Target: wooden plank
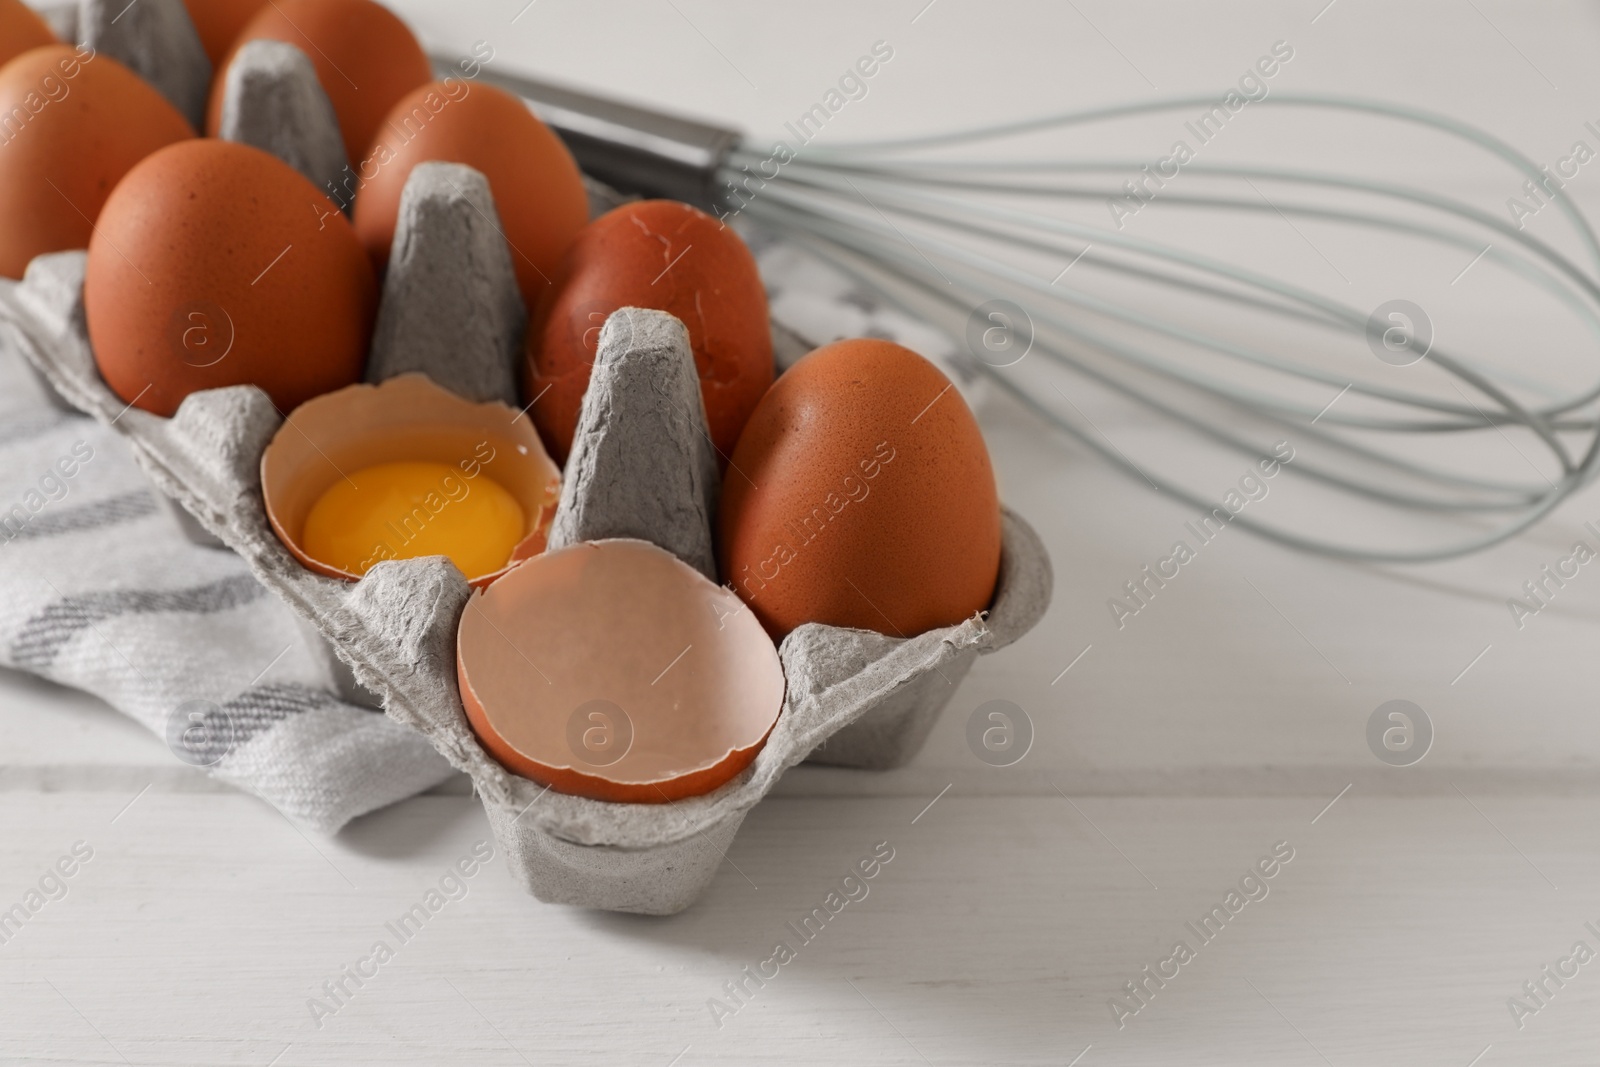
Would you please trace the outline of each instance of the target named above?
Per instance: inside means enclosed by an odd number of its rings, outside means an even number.
[[[9,906],[79,839],[95,854],[0,952],[0,1061],[187,1064],[520,1063],[728,1063],[1065,1064],[1091,1044],[1082,1065],[1169,1063],[1370,1063],[1465,1065],[1489,1044],[1484,1064],[1589,1062],[1600,1001],[1600,972],[1586,966],[1518,1031],[1505,1001],[1581,938],[1600,949],[1584,922],[1600,923],[1591,830],[1600,808],[1587,800],[1424,798],[1344,798],[1316,819],[1326,801],[1121,799],[976,799],[949,793],[919,817],[925,799],[771,800],[752,813],[708,896],[683,916],[653,920],[540,905],[514,887],[493,858],[403,944],[388,927],[488,834],[480,809],[468,798],[422,797],[361,821],[334,841],[309,841],[260,803],[239,796],[169,796],[151,792],[134,802],[100,793],[0,797],[0,905]],[[1184,925],[1198,919],[1280,840],[1295,854],[1209,945]],[[1183,937],[1196,955],[1119,1031],[1107,1000]],[[882,840],[894,855],[806,944],[792,930]],[[384,939],[395,952],[370,978],[316,1027],[306,1002]],[[771,957],[780,939],[797,954],[738,1004],[724,986]]]

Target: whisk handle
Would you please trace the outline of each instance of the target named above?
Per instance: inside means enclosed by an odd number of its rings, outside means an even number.
[[[712,212],[718,205],[714,181],[717,170],[742,137],[737,131],[672,115],[538,80],[483,67],[477,78],[521,97],[565,142],[583,171],[622,192],[681,200]],[[457,58],[436,54],[431,59],[440,72],[457,72]]]

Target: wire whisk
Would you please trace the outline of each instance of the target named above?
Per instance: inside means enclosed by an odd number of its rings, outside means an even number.
[[[770,157],[736,147],[721,170],[733,209],[831,263],[880,295],[962,338],[974,316],[1005,295],[1016,302],[977,321],[1002,342],[993,356],[975,348],[974,366],[1001,390],[1129,476],[1205,513],[1217,508],[1216,498],[1132,459],[1092,424],[1065,385],[1010,361],[1019,341],[1005,335],[1020,310],[1031,328],[1031,350],[1068,377],[1095,383],[1175,427],[1248,459],[1268,454],[1274,434],[1321,447],[1285,469],[1337,493],[1402,511],[1493,523],[1435,546],[1392,548],[1322,538],[1238,512],[1231,521],[1283,545],[1350,560],[1416,562],[1451,558],[1495,545],[1536,523],[1592,477],[1600,455],[1599,382],[1562,392],[1418,335],[1402,311],[1380,319],[1347,301],[1222,258],[1100,226],[1067,220],[1011,201],[1076,199],[1117,203],[1135,193],[1104,180],[1149,172],[1149,163],[1127,159],[937,158],[933,150],[998,144],[1019,135],[1212,104],[1214,98],[1190,96],[1052,116],[1003,126],[845,148],[815,148],[785,164],[776,177],[752,188],[748,169]],[[1545,170],[1506,143],[1465,123],[1403,107],[1331,96],[1278,94],[1252,106],[1331,109],[1428,127],[1490,154],[1542,191],[1570,229],[1590,269],[1507,220],[1455,198],[1391,181],[1284,167],[1187,163],[1181,174],[1242,181],[1254,195],[1202,195],[1161,189],[1158,202],[1189,210],[1241,212],[1334,222],[1434,242],[1495,264],[1556,300],[1600,341],[1600,244],[1584,215]],[[1418,435],[1502,434],[1508,426],[1527,433],[1547,451],[1558,470],[1522,480],[1491,477],[1420,459],[1410,441]],[[1231,310],[1229,331],[1210,329],[1174,312],[1183,293]],[[1384,365],[1426,364],[1445,378],[1443,392],[1382,381]],[[1021,249],[1070,265],[1056,279],[1019,267],[1004,251]],[[1138,291],[1106,297],[1081,282],[1093,272],[1142,283]],[[1330,202],[1265,197],[1257,182],[1338,196]],[[1292,341],[1272,343],[1271,331],[1239,327],[1264,317],[1296,327]],[[1329,337],[1358,341],[1338,360],[1317,359]],[[1322,387],[1339,404],[1306,402],[1306,383]],[[1371,338],[1396,353],[1382,363],[1365,353]]]
[[[1250,162],[1095,157],[1061,150],[1057,136],[1118,141],[1117,129],[1172,112],[1216,107],[1218,96],[1192,95],[1066,113],[930,136],[772,153],[744,144],[736,133],[515,78],[503,78],[566,137],[586,170],[622,188],[685,199],[760,227],[828,263],[883,300],[941,329],[971,349],[974,369],[1040,419],[1131,478],[1204,513],[1218,513],[1221,459],[1253,463],[1287,441],[1295,459],[1281,470],[1317,493],[1289,494],[1291,515],[1230,508],[1218,517],[1279,543],[1326,556],[1366,562],[1422,562],[1456,557],[1495,545],[1534,525],[1592,478],[1600,458],[1600,381],[1592,355],[1600,349],[1600,242],[1559,178],[1501,139],[1462,121],[1404,106],[1340,96],[1278,92],[1248,103],[1254,113],[1333,118],[1366,145],[1394,136],[1439,138],[1443,149],[1495,167],[1501,186],[1561,219],[1560,247],[1527,231],[1524,220],[1405,180],[1389,155],[1374,173]],[[1231,236],[1263,221],[1317,249],[1306,230],[1337,225],[1367,245],[1497,272],[1492,309],[1517,309],[1523,328],[1540,300],[1554,301],[1563,322],[1541,317],[1533,334],[1508,340],[1458,314],[1442,339],[1421,307],[1402,299],[1361,307],[1349,295],[1360,289],[1318,250],[1342,284],[1313,284],[1251,261],[1251,243]],[[1151,203],[1181,240],[1140,235]],[[1152,426],[1160,426],[1160,453],[1138,462],[1128,454]],[[1089,411],[1133,415],[1115,440]],[[1407,285],[1407,255],[1374,252]]]

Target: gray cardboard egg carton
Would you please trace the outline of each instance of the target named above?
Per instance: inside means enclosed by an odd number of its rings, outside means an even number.
[[[504,769],[479,746],[462,709],[455,666],[456,625],[471,591],[458,569],[441,557],[380,563],[353,585],[316,575],[301,567],[271,532],[261,499],[260,455],[283,420],[263,393],[249,386],[195,392],[169,420],[129,407],[104,384],[93,361],[81,302],[85,253],[65,252],[36,258],[22,283],[0,282],[0,323],[64,401],[118,430],[158,487],[245,561],[259,580],[300,614],[392,718],[420,730],[451,763],[471,776],[514,877],[541,901],[662,915],[685,909],[708,886],[745,815],[790,767],[805,759],[856,767],[892,767],[912,757],[976,657],[1015,641],[1044,614],[1053,584],[1048,556],[1034,531],[1014,513],[1004,512],[1001,574],[989,613],[906,639],[815,624],[795,629],[779,646],[787,689],[778,722],[752,765],[713,793],[666,804],[620,804],[558,794]],[[551,532],[550,545],[630,536],[655,542],[716,581],[711,531],[720,484],[685,326],[666,313],[630,308],[615,312],[605,324]],[[516,406],[514,367],[526,318],[488,184],[478,172],[451,163],[418,166],[406,187],[368,367],[369,381],[415,370],[474,400],[499,399]],[[229,129],[248,131],[253,98],[306,132],[279,153],[304,162],[332,119],[308,66],[276,49],[259,49],[247,72],[230,78]],[[262,139],[281,140],[277,125]]]

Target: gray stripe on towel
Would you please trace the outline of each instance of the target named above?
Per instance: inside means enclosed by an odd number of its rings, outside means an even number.
[[[269,683],[253,687],[221,705],[229,720],[233,746],[239,745],[283,719],[317,709],[338,707],[339,703],[331,694],[296,684]]]
[[[31,411],[20,416],[14,411],[8,409],[0,420],[0,445],[7,445],[20,441],[33,439],[53,430],[75,416],[53,411],[41,413]]]
[[[76,507],[42,512],[14,533],[9,526],[0,527],[0,543],[44,537],[111,526],[145,517],[157,511],[156,501],[151,491],[142,489]]]
[[[10,659],[15,666],[26,669],[41,669],[50,666],[62,649],[82,631],[105,619],[121,615],[171,612],[216,613],[252,602],[265,594],[265,589],[249,575],[237,575],[206,584],[178,590],[125,590],[73,595],[51,604],[24,624],[10,647]]]

